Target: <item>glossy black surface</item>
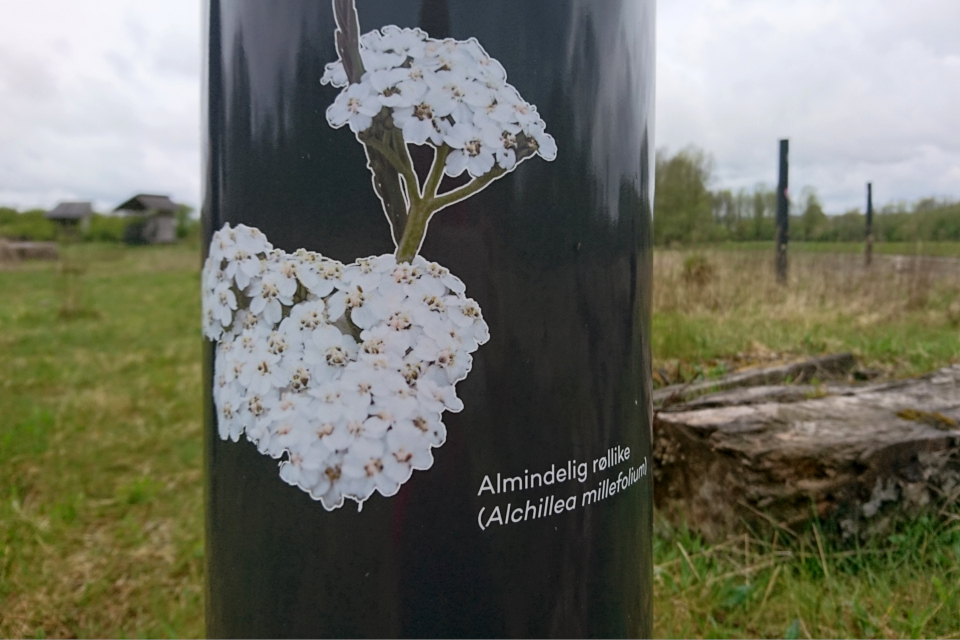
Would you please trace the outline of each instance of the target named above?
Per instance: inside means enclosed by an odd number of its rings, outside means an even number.
[[[477,510],[510,500],[476,496],[484,474],[508,474],[601,457],[610,446],[630,446],[633,463],[650,456],[650,319],[654,47],[653,0],[358,0],[361,31],[389,24],[424,27],[432,36],[474,37],[507,69],[508,79],[540,112],[560,148],[556,162],[534,158],[478,195],[437,215],[420,253],[461,277],[489,323],[491,340],[475,353],[473,371],[456,388],[466,407],[460,414],[444,413],[449,435],[429,471],[416,472],[394,498],[372,497],[358,514],[352,503],[331,513],[277,476],[277,464],[248,442],[224,442],[218,438],[210,397],[212,345],[206,355],[208,634],[215,636],[650,636],[652,623],[651,478],[599,503],[569,513],[480,531]],[[324,64],[335,59],[332,6],[325,0],[210,1],[208,23],[206,190],[203,214],[206,238],[226,221],[259,227],[282,250],[305,247],[344,261],[393,251],[389,227],[372,189],[362,149],[348,129],[330,129],[323,115],[338,90],[319,85]],[[552,491],[534,490],[523,495],[538,499]]]

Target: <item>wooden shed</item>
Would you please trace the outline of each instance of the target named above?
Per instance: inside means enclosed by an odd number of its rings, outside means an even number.
[[[177,241],[177,223],[176,214],[179,206],[166,195],[138,194],[116,207],[115,211],[127,216],[136,217],[142,219],[127,225],[127,242],[152,244],[171,243]]]
[[[45,214],[46,218],[55,222],[65,229],[71,231],[86,228],[93,215],[93,210],[91,202],[61,202],[56,207]]]

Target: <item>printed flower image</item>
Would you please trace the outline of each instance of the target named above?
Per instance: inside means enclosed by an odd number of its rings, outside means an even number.
[[[392,497],[415,471],[432,467],[433,453],[447,439],[442,413],[465,409],[454,387],[470,373],[473,353],[490,338],[479,304],[465,296],[465,284],[445,267],[418,256],[431,217],[452,204],[472,196],[532,156],[555,159],[557,148],[536,111],[506,80],[505,70],[474,40],[431,39],[424,31],[388,26],[360,36],[353,0],[333,0],[339,60],[327,65],[322,81],[343,89],[325,113],[332,128],[348,126],[365,149],[375,191],[381,200],[397,249],[395,254],[364,258],[347,265],[302,248],[291,254],[274,248],[263,233],[253,227],[226,225],[213,235],[201,278],[205,336],[216,344],[213,392],[220,438],[237,442],[243,433],[265,455],[280,460],[279,476],[333,511],[350,498],[361,505],[375,492]],[[432,166],[422,185],[410,157],[408,145],[428,145],[434,149]],[[468,183],[443,191],[444,176],[457,177],[467,173]]]
[[[388,26],[360,35],[356,10],[352,0],[332,0],[338,28],[336,38],[339,59],[327,65],[321,82],[343,89],[326,111],[327,122],[334,128],[349,126],[366,150],[374,188],[382,202],[396,244],[398,261],[409,261],[418,253],[432,215],[473,195],[533,156],[553,161],[558,150],[535,106],[524,101],[517,90],[507,82],[506,70],[475,40],[432,39],[422,30]],[[433,162],[426,179],[421,183],[409,154],[409,144],[433,148]],[[458,177],[466,173],[471,181],[448,191],[440,190],[445,176]]]
[[[345,265],[304,249],[291,254],[275,250],[261,231],[248,227],[226,225],[214,235],[202,277],[205,336],[216,343],[214,394],[220,438],[237,441],[244,432],[263,454],[282,459],[279,476],[309,493],[329,510],[341,506],[346,497],[361,503],[375,491],[393,496],[414,470],[432,466],[432,448],[443,444],[447,433],[441,418],[443,411],[461,411],[464,405],[456,396],[455,384],[469,374],[473,352],[490,337],[478,305],[464,295],[465,285],[445,268],[418,257],[408,263],[398,263],[392,254],[369,258]]]

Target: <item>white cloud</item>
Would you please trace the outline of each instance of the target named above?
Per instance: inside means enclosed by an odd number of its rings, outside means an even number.
[[[661,0],[658,7],[658,62],[657,144],[674,150],[692,143],[714,154],[717,168],[716,186],[737,188],[776,182],[777,139],[791,139],[791,184],[795,193],[804,185],[816,186],[831,212],[863,204],[866,181],[873,181],[876,201],[910,200],[929,195],[960,196],[960,3],[952,0],[778,0]]]
[[[0,0],[0,157],[0,203],[18,206],[49,206],[64,198],[94,200],[100,209],[109,209],[137,192],[169,193],[177,200],[196,206],[200,198],[200,4],[194,0],[167,0],[147,3],[137,0],[88,0],[79,3],[60,0]]]
[[[865,181],[873,180],[878,203],[933,195],[960,196],[960,1],[946,0],[661,0],[658,4],[657,143],[675,150],[692,143],[714,154],[718,186],[737,188],[775,182],[777,139],[791,138],[791,183],[796,193],[804,184],[817,187],[831,212],[862,204]],[[0,0],[0,204],[48,206],[63,198],[91,199],[108,209],[135,193],[157,191],[196,206],[200,199],[200,91],[201,3],[196,0],[72,0]]]

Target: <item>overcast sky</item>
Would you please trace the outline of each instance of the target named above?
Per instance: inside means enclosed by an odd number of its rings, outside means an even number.
[[[176,200],[197,206],[200,192],[199,144],[200,128],[200,4],[195,0],[0,0],[0,204],[19,206],[51,206],[61,199],[93,200],[102,209],[110,209],[137,192],[170,193]]]
[[[775,186],[779,138],[790,138],[791,191],[796,194],[805,184],[816,187],[830,212],[836,213],[853,206],[864,206],[866,181],[873,181],[875,203],[935,196],[960,198],[960,0],[662,0],[658,5],[657,145],[672,150],[693,144],[713,154],[716,165],[715,187],[749,188],[759,181]]]
[[[791,191],[815,185],[831,213],[863,204],[864,183],[872,179],[877,203],[933,196],[960,198],[960,0],[660,0],[658,8],[657,146],[673,151],[691,144],[712,153],[716,167],[713,188],[749,188],[759,182],[775,183],[777,139],[791,139]],[[194,206],[200,201],[200,2],[193,0],[0,0],[0,205],[51,206],[61,199],[93,200],[102,209],[111,208],[135,192],[161,192]]]

